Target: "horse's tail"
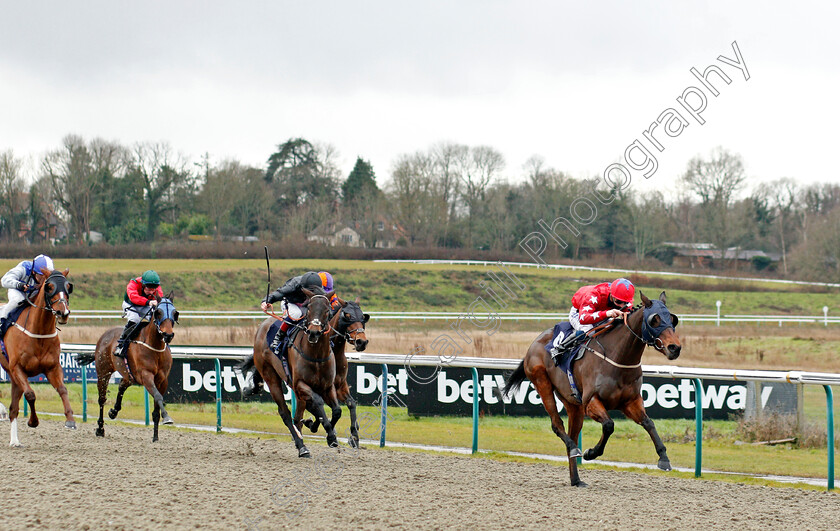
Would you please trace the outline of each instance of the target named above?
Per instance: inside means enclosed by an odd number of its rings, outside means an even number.
[[[85,366],[95,361],[95,353],[91,352],[92,353],[80,353],[75,356],[76,360],[80,365]]]
[[[524,358],[523,360],[510,376],[508,378],[503,390],[504,396],[509,396],[511,392],[515,392],[526,379],[526,375],[524,367]]]
[[[253,354],[252,354],[240,363],[236,365],[236,369],[243,375],[245,375],[255,367]]]

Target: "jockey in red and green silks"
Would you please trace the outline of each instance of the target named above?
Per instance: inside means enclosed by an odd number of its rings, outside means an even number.
[[[122,305],[123,315],[128,320],[118,341],[118,346],[114,353],[115,356],[124,357],[131,338],[129,336],[137,327],[143,318],[147,316],[157,305],[159,299],[163,297],[160,276],[153,270],[147,270],[139,277],[131,279],[127,285]]]

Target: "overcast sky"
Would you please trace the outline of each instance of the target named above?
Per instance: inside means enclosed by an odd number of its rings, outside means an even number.
[[[790,176],[804,182],[839,181],[834,165],[840,141],[840,41],[838,4],[799,2],[594,2],[418,2],[128,2],[67,0],[5,3],[0,11],[0,148],[36,160],[70,133],[130,143],[164,140],[193,160],[208,151],[213,162],[232,157],[261,168],[278,144],[293,136],[335,145],[346,176],[358,155],[371,161],[381,186],[388,180],[395,157],[444,141],[496,147],[506,158],[505,178],[521,180],[526,158],[537,153],[551,166],[581,178],[601,174],[668,107],[680,108],[675,99],[689,86],[700,86],[688,69],[717,64],[733,79],[729,86],[715,80],[721,95],[709,98],[702,125],[692,120],[678,138],[663,138],[657,173],[640,187],[670,190],[690,158],[720,145],[743,156],[752,182]],[[751,78],[716,60],[719,55],[735,59],[731,42],[737,41]]]

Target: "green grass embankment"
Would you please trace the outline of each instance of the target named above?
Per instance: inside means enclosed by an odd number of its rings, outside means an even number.
[[[254,309],[266,290],[266,271],[263,257],[239,260],[108,260],[74,259],[62,260],[56,267],[69,267],[76,289],[72,298],[73,309],[118,309],[127,281],[150,267],[160,272],[166,292],[173,290],[180,310]],[[328,269],[333,273],[340,296],[351,299],[360,296],[366,311],[464,311],[480,295],[496,306],[484,292],[481,282],[492,285],[486,271],[493,269],[480,266],[405,264],[341,260],[277,260],[272,263],[272,290],[290,277],[309,270]],[[668,306],[677,314],[715,313],[715,301],[720,300],[725,314],[767,314],[822,315],[822,306],[829,306],[832,312],[840,311],[840,291],[799,285],[661,276],[633,277],[639,290],[652,298],[664,290],[668,293]],[[571,295],[583,284],[610,280],[612,275],[582,271],[515,268],[513,272],[525,287],[502,311],[509,312],[567,312]],[[0,260],[0,268],[13,266],[16,261]]]

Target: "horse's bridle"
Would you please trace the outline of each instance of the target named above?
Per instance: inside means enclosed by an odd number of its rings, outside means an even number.
[[[35,308],[50,312],[55,316],[59,316],[62,312],[53,308],[53,303],[52,298],[56,293],[60,296],[56,303],[64,302],[67,310],[69,313],[69,294],[66,286],[67,282],[66,278],[60,271],[53,271],[44,282],[43,287],[45,291],[44,295],[45,303],[44,307],[39,306],[29,298],[31,294],[27,294],[25,299],[29,305]],[[55,291],[50,294],[46,294],[46,286],[54,279],[61,279],[61,286],[59,289],[59,282],[52,282],[56,287]]]
[[[346,320],[340,307],[339,311],[341,313],[337,327],[333,329],[335,332],[347,342],[354,344],[361,334],[365,333],[363,321],[354,321]],[[355,323],[363,325],[350,331],[346,328]],[[340,330],[344,328],[344,333]]]
[[[307,334],[307,341],[311,344],[317,343],[320,338],[320,336],[326,333],[330,330],[329,321],[328,319],[323,323],[317,318],[307,322],[302,328]],[[324,298],[327,302],[328,307],[329,305],[329,299],[324,295],[317,294],[312,296],[308,302],[307,300],[307,306],[314,298]],[[314,332],[309,330],[309,326],[313,326],[320,327],[320,330]],[[313,341],[313,335],[315,336]]]
[[[649,342],[644,340],[640,335],[636,334],[634,330],[630,327],[627,321],[627,312],[623,316],[623,320],[625,325],[632,335],[636,337],[640,341],[646,345],[652,347],[656,350],[664,354],[665,354],[664,348],[664,344],[658,336]],[[643,315],[642,320],[642,324],[643,330],[648,324]]]

